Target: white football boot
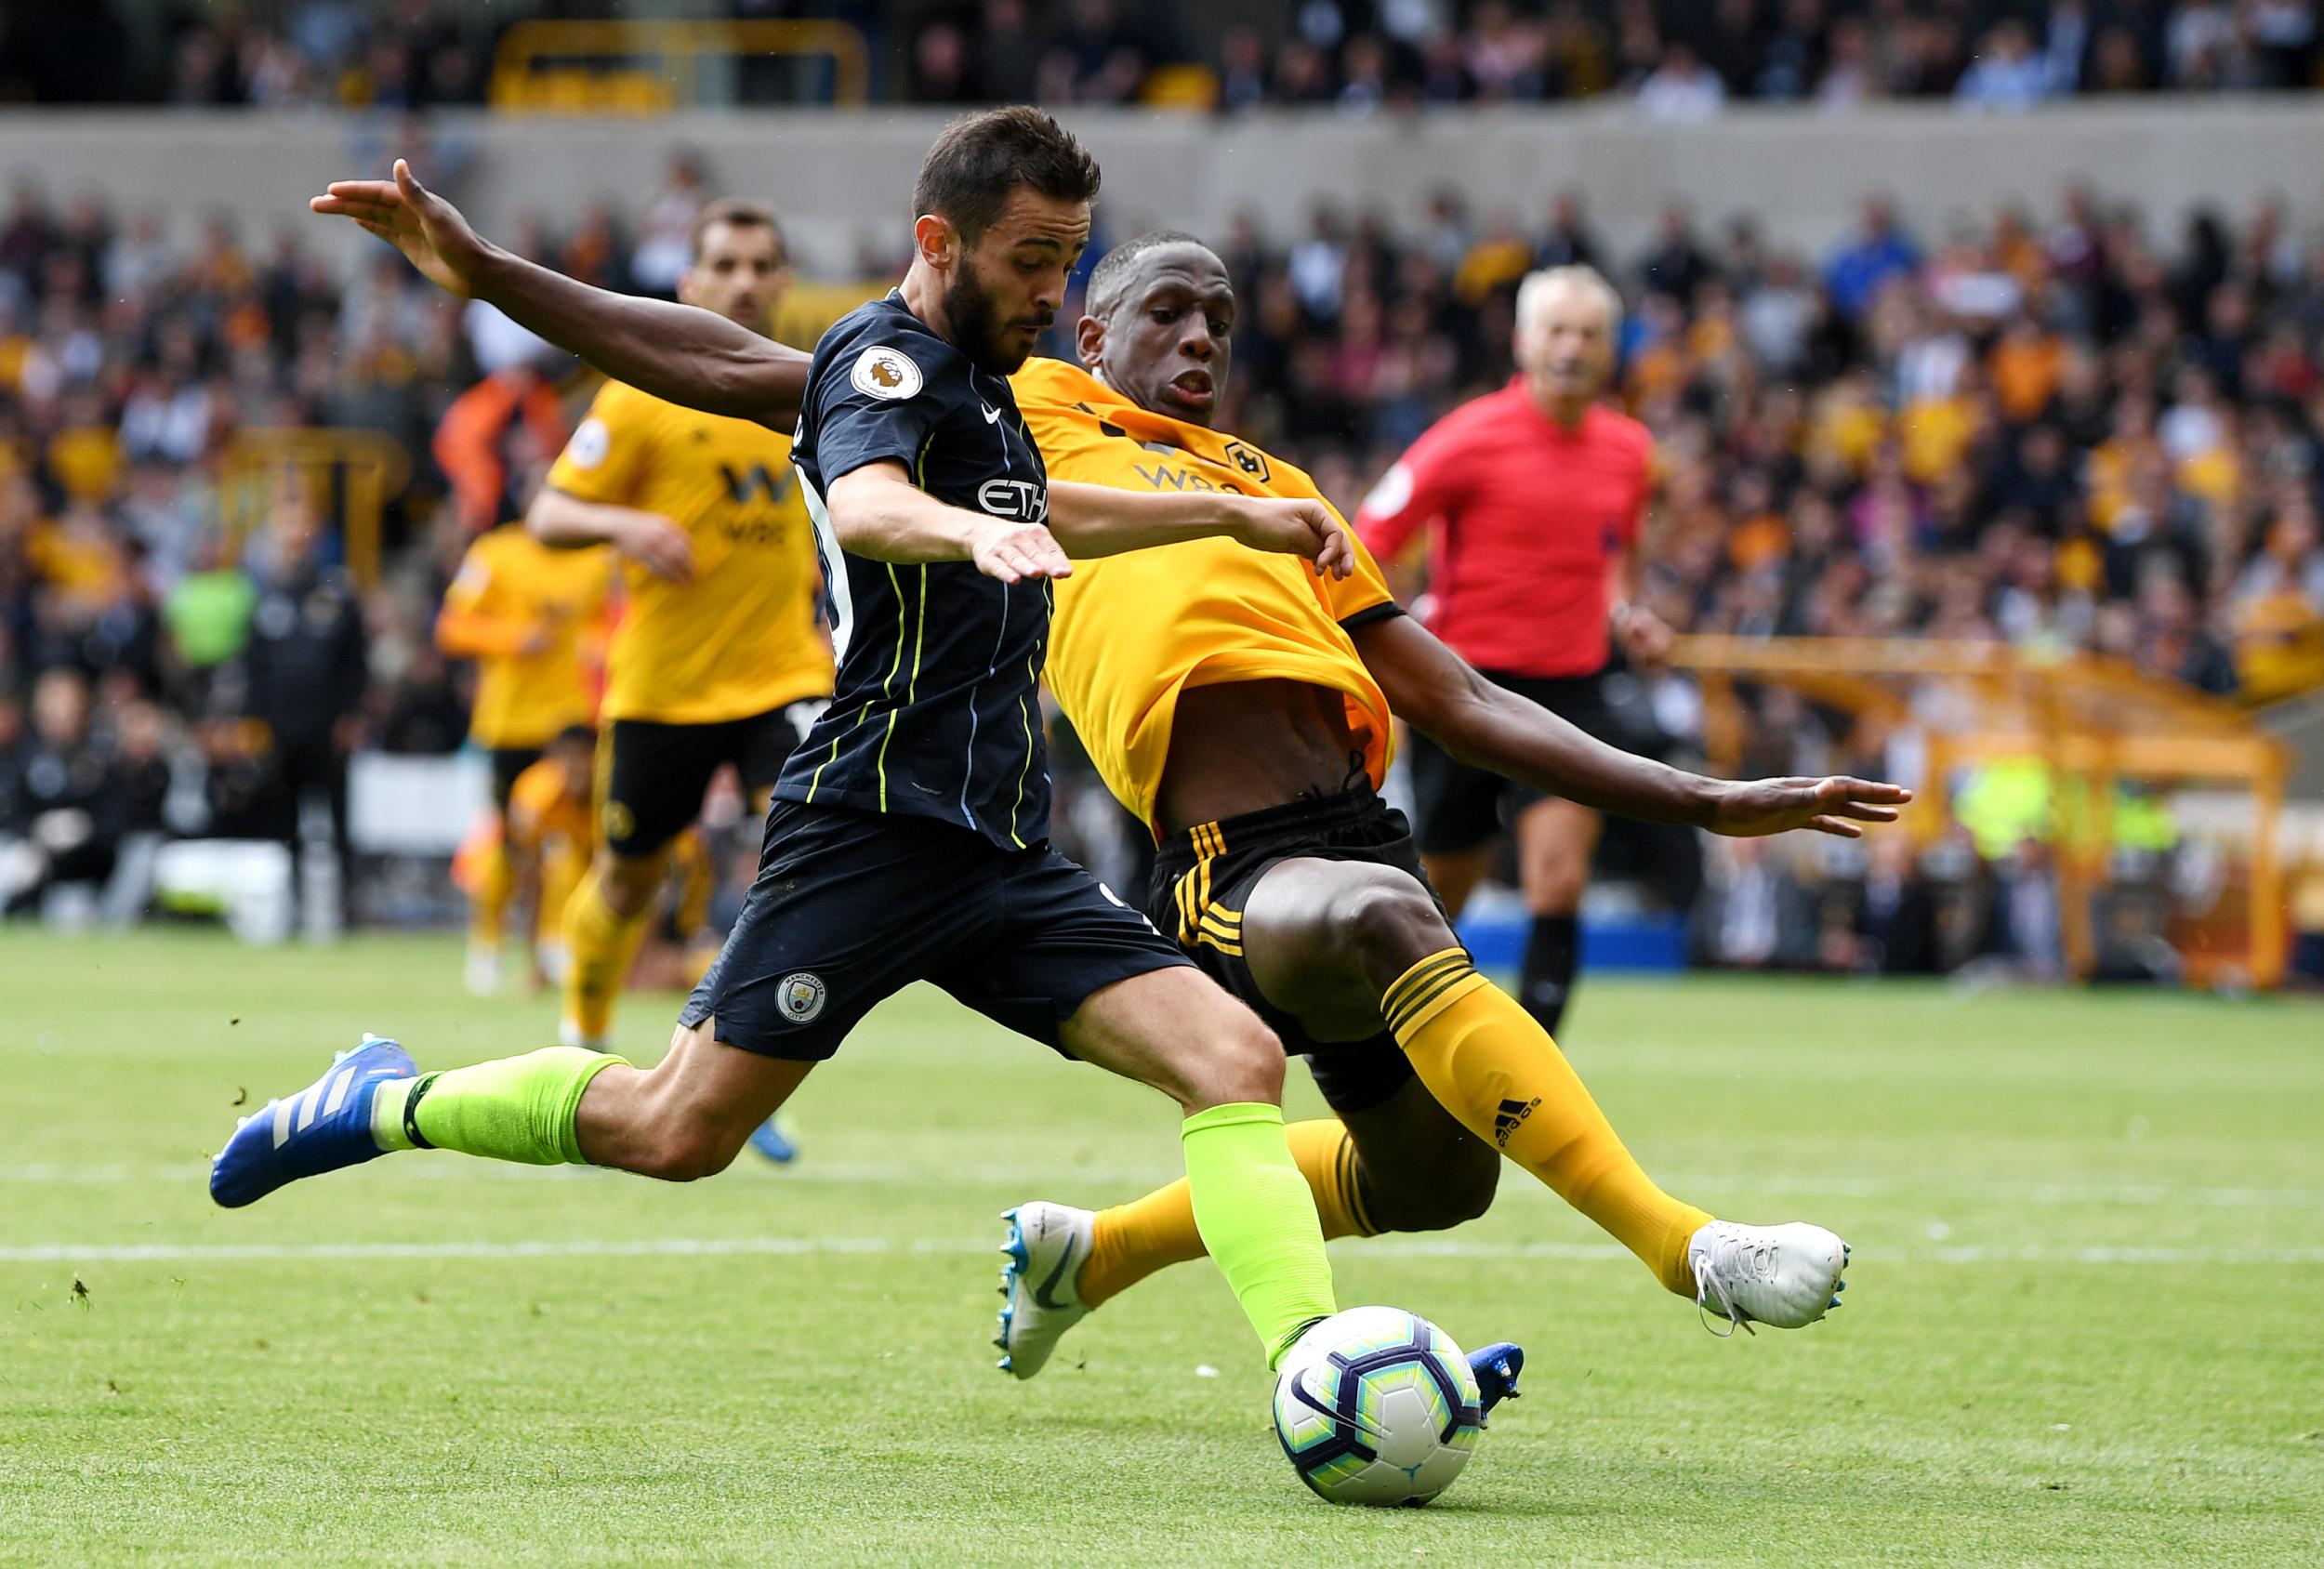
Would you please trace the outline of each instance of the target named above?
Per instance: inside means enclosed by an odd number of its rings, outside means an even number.
[[[569,951],[561,940],[544,940],[537,943],[535,949],[536,962],[542,974],[551,985],[561,987],[567,979],[570,962]]]
[[[464,967],[464,982],[469,994],[478,997],[490,997],[498,994],[501,983],[501,958],[499,949],[470,942],[467,950]]]
[[[997,1366],[1020,1379],[1030,1379],[1042,1369],[1062,1336],[1092,1309],[1079,1299],[1077,1279],[1090,1254],[1094,1236],[1093,1211],[1044,1201],[1032,1201],[1004,1213],[1010,1231],[1000,1250],[1008,1256],[999,1290],[1005,1299],[994,1345],[1003,1352]]]
[[[561,1020],[559,1030],[559,1044],[569,1047],[577,1047],[601,1053],[611,1052],[612,1047],[610,1035],[587,1035],[576,1022],[569,1019]]]
[[[1753,1322],[1784,1328],[1804,1327],[1839,1307],[1851,1249],[1840,1237],[1824,1228],[1799,1222],[1765,1227],[1714,1220],[1699,1228],[1689,1241],[1688,1259],[1696,1282],[1698,1311],[1727,1321],[1729,1337],[1737,1325],[1749,1332]]]

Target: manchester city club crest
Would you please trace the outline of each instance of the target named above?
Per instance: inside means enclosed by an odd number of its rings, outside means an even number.
[[[814,1021],[824,1009],[827,995],[825,984],[818,976],[808,972],[798,972],[784,977],[778,984],[777,1001],[784,1015],[792,1023],[802,1024]]]

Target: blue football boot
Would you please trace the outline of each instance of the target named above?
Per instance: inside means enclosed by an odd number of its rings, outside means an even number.
[[[1497,1342],[1471,1354],[1469,1360],[1480,1393],[1480,1414],[1488,1414],[1502,1399],[1518,1397],[1517,1381],[1525,1361],[1525,1354],[1520,1347],[1512,1342]]]
[[[771,1162],[786,1165],[796,1160],[799,1153],[796,1144],[781,1126],[778,1117],[770,1117],[748,1139],[749,1147]]]
[[[357,1048],[336,1055],[331,1070],[303,1092],[273,1101],[244,1120],[213,1162],[209,1186],[214,1201],[225,1208],[244,1206],[293,1180],[363,1163],[384,1154],[372,1133],[372,1105],[380,1083],[416,1076],[417,1069],[407,1052],[394,1040],[367,1035]]]

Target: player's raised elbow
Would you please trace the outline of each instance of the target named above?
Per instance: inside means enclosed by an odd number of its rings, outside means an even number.
[[[560,547],[571,544],[572,510],[570,499],[545,483],[535,493],[524,514],[523,526],[532,536],[545,545]]]
[[[448,658],[464,659],[474,657],[476,652],[471,641],[465,636],[455,613],[446,612],[439,614],[433,628],[432,639],[435,650]]]

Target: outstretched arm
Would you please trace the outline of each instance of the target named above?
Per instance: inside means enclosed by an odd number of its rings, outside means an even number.
[[[964,560],[972,562],[980,572],[1006,583],[1071,576],[1072,566],[1057,541],[1042,524],[995,518],[942,502],[913,484],[902,462],[879,459],[852,470],[828,484],[827,514],[838,542],[844,550],[865,558],[901,564]]]
[[[1321,502],[1301,498],[1251,497],[1227,491],[1145,494],[1083,482],[1053,481],[1049,485],[1049,528],[1070,558],[1089,559],[1206,537],[1229,537],[1254,550],[1303,555],[1341,579],[1353,571],[1353,552],[1340,521]]]
[[[1353,634],[1358,653],[1385,692],[1393,712],[1459,759],[1589,807],[1635,818],[1685,824],[1733,837],[1760,837],[1804,827],[1845,837],[1861,837],[1863,823],[1893,822],[1912,793],[1898,785],[1842,777],[1722,782],[1607,746],[1549,711],[1487,680],[1409,616],[1396,615],[1357,626]]]
[[[484,300],[537,335],[578,356],[607,376],[655,396],[706,412],[751,419],[787,430],[796,419],[811,358],[706,310],[619,294],[582,283],[510,254],[479,237],[455,206],[423,188],[400,158],[392,180],[338,181],[310,204],[314,213],[345,217],[396,246],[430,282],[453,294]]]

